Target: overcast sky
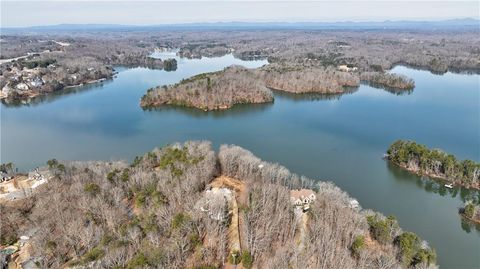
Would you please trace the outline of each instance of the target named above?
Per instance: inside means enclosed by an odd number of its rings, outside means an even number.
[[[232,1],[214,2],[194,1],[188,2],[172,1],[168,2],[152,1],[47,1],[9,1],[1,0],[1,27],[48,25],[67,23],[72,24],[121,24],[142,25],[201,22],[227,22],[234,21],[257,22],[330,22],[351,20],[352,21],[415,20],[437,20],[457,18],[479,18],[479,1],[387,1],[330,1],[308,2],[256,2],[250,1],[236,2]]]

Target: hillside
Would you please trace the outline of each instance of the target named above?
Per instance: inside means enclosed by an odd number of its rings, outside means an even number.
[[[17,227],[3,231],[0,244],[11,244],[22,235],[29,234],[20,245],[21,261],[33,263],[42,268],[226,268],[233,264],[240,264],[238,268],[403,268],[422,265],[426,268],[435,266],[435,252],[415,234],[402,231],[393,216],[387,218],[378,213],[361,209],[356,201],[331,183],[317,182],[291,173],[284,167],[262,161],[248,151],[236,146],[222,145],[217,155],[209,142],[188,142],[154,150],[136,159],[130,164],[123,162],[73,162],[69,163],[49,162],[49,170],[54,177],[40,187],[29,197],[17,202],[0,202],[2,212],[1,227]],[[299,204],[293,197],[299,193],[309,193],[311,200]],[[13,253],[12,262],[20,260],[18,254]]]

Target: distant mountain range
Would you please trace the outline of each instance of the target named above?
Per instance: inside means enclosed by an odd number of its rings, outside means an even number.
[[[20,27],[6,27],[0,28],[3,34],[19,32],[43,32],[80,31],[131,31],[174,30],[269,30],[274,29],[279,30],[283,29],[312,30],[379,30],[386,29],[399,30],[404,29],[409,30],[476,30],[480,30],[480,19],[466,18],[464,19],[456,19],[437,21],[410,21],[406,20],[398,21],[366,22],[355,22],[351,21],[337,22],[236,22],[198,23],[170,24],[148,25],[139,26],[135,25],[103,24],[65,24],[42,26]]]

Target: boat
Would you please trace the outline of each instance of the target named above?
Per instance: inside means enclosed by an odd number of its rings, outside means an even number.
[[[453,188],[453,184],[445,184],[444,186],[451,189]]]

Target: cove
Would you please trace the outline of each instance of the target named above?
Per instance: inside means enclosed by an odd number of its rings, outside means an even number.
[[[227,55],[220,58],[178,59],[178,69],[173,72],[140,68],[115,68],[119,73],[113,80],[74,89],[67,93],[49,96],[27,106],[1,106],[1,162],[15,162],[21,170],[35,168],[53,157],[60,160],[123,159],[130,160],[154,147],[185,140],[211,140],[216,148],[221,144],[236,144],[249,150],[262,159],[284,165],[293,172],[316,179],[332,181],[359,201],[363,207],[377,210],[387,215],[395,215],[403,229],[412,231],[430,242],[436,250],[441,268],[477,268],[480,263],[480,233],[478,229],[462,222],[456,211],[466,199],[480,199],[478,192],[457,188],[450,190],[434,182],[411,174],[389,164],[382,159],[382,155],[393,141],[400,139],[410,139],[433,148],[440,148],[462,159],[480,160],[480,93],[479,76],[448,73],[443,75],[435,75],[427,71],[415,70],[400,66],[395,67],[392,72],[404,74],[414,79],[417,85],[414,90],[400,95],[363,85],[350,93],[339,96],[275,94],[274,104],[236,106],[228,111],[205,112],[193,109],[168,107],[156,110],[142,110],[139,105],[140,99],[147,89],[159,85],[170,84],[200,73],[220,70],[231,64],[239,64],[248,67],[259,67],[267,61],[243,61]]]

